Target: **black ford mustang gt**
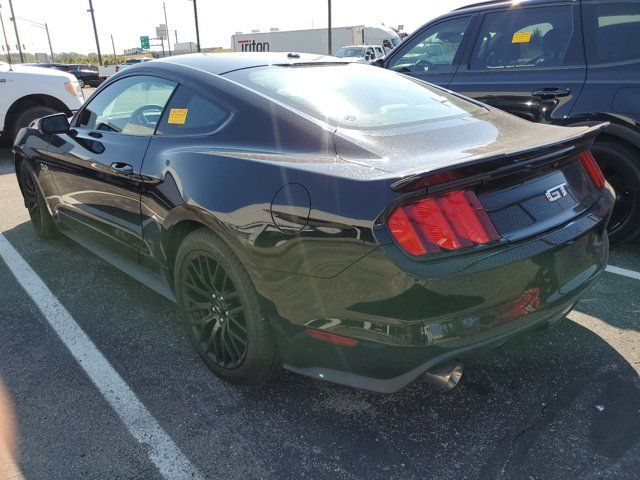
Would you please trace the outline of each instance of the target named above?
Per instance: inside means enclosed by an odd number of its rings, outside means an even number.
[[[195,54],[132,66],[104,83],[70,122],[62,115],[47,116],[19,133],[14,147],[18,179],[36,232],[46,238],[59,230],[179,305],[188,334],[203,360],[220,377],[234,383],[251,384],[272,378],[282,368],[334,382],[382,392],[395,392],[422,374],[449,386],[456,384],[463,359],[565,316],[606,265],[608,253],[606,226],[614,199],[588,149],[599,128],[567,128],[533,124],[427,84],[381,69],[298,54]]]

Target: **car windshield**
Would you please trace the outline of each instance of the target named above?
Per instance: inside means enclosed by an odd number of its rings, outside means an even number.
[[[294,67],[284,66],[248,69],[231,72],[226,76],[273,99],[283,103],[335,126],[354,129],[383,128],[468,115],[481,111],[482,107],[430,85],[384,69],[355,64],[335,65],[308,65]]]
[[[335,56],[340,58],[353,57],[360,57],[364,56],[364,48],[360,47],[344,47],[339,49]]]

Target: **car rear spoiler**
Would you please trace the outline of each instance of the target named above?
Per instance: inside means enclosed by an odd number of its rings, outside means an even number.
[[[543,144],[527,149],[510,152],[477,155],[473,156],[458,164],[450,165],[424,172],[408,174],[391,185],[392,191],[405,192],[426,188],[435,183],[441,184],[446,183],[447,187],[451,187],[481,181],[483,177],[487,178],[505,174],[517,169],[529,169],[547,164],[589,148],[595,139],[610,123],[602,123],[585,129],[558,142]],[[443,178],[450,180],[443,183]]]

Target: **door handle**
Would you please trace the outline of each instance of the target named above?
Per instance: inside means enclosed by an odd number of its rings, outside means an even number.
[[[550,87],[539,89],[532,92],[533,96],[542,98],[543,99],[551,99],[555,98],[564,97],[571,95],[571,89],[566,88]]]
[[[123,174],[128,175],[133,174],[134,170],[132,165],[126,163],[120,162],[115,162],[111,164],[111,169],[121,174]]]
[[[94,138],[102,138],[103,135],[101,133],[93,131],[92,131],[88,133],[88,135]]]

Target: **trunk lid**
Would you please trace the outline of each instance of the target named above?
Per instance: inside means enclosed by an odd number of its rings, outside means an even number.
[[[567,128],[536,124],[517,120],[507,114],[493,113],[489,117],[491,121],[468,117],[449,120],[432,126],[409,127],[404,134],[386,135],[381,132],[359,132],[357,141],[353,141],[355,135],[350,133],[348,142],[343,132],[337,132],[336,148],[340,157],[349,161],[387,172],[397,180],[390,186],[395,192],[407,194],[399,197],[398,204],[415,202],[417,198],[431,197],[441,203],[444,197],[455,192],[473,192],[480,204],[470,205],[485,211],[502,240],[511,242],[530,237],[565,224],[584,213],[597,203],[602,194],[584,164],[583,153],[587,151],[596,136],[604,126]],[[378,220],[385,224],[398,205],[394,203]],[[448,218],[451,227],[455,230],[456,219]],[[386,156],[370,154],[383,151],[390,152]],[[448,228],[441,222],[437,228]],[[423,216],[418,223],[429,220]],[[416,217],[409,219],[416,225]]]

